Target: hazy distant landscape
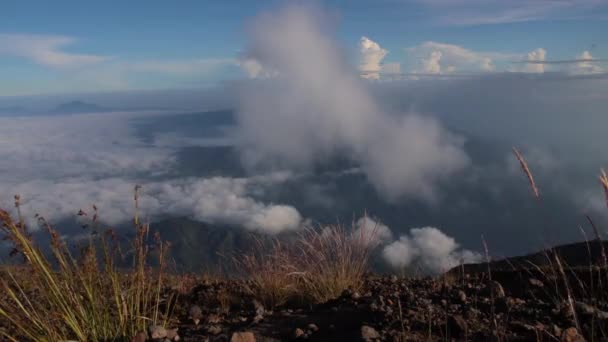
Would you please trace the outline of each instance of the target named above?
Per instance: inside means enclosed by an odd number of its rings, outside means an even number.
[[[73,220],[77,211],[95,204],[100,208],[100,218],[111,225],[128,225],[132,214],[131,191],[134,184],[143,184],[143,212],[168,240],[180,243],[182,237],[170,231],[173,219],[189,218],[201,224],[188,229],[204,229],[210,225],[243,227],[249,225],[245,230],[264,231],[263,227],[252,226],[247,217],[276,206],[288,206],[297,216],[291,224],[298,225],[308,219],[313,225],[355,221],[365,214],[389,227],[395,238],[417,227],[434,226],[468,250],[480,252],[482,235],[486,238],[495,256],[510,256],[528,253],[547,246],[582,240],[578,226],[584,223],[584,214],[589,214],[602,223],[606,216],[602,207],[602,192],[595,179],[603,163],[589,154],[576,153],[577,146],[566,145],[565,138],[549,136],[560,127],[541,128],[520,143],[519,131],[508,140],[501,131],[492,136],[487,132],[445,117],[446,124],[463,139],[462,148],[470,161],[468,167],[439,182],[436,198],[429,199],[410,194],[401,198],[389,199],[371,184],[357,162],[346,157],[327,159],[311,168],[290,167],[252,168],[244,165],[239,142],[239,119],[233,108],[197,112],[167,110],[127,111],[76,100],[57,104],[36,116],[4,115],[2,128],[5,141],[3,188],[23,196],[26,218],[38,213],[63,226]],[[525,180],[511,151],[512,145],[522,148],[541,188],[544,203],[540,206],[532,200]],[[588,134],[577,141],[589,150],[601,142],[601,137]],[[533,86],[543,79],[519,80],[523,86]],[[210,261],[193,258],[189,267],[197,267]],[[74,107],[99,109],[90,113],[74,111]],[[66,230],[66,236],[82,234],[79,228]],[[208,251],[203,238],[193,252],[201,247]],[[237,196],[238,203],[231,203],[228,196]],[[599,108],[605,101],[599,98],[594,105]],[[64,203],[58,207],[55,198],[62,198]],[[11,196],[2,199],[10,207]],[[525,118],[527,125],[535,125],[532,119]],[[467,106],[478,105],[473,98]],[[296,228],[283,226],[276,231]],[[19,129],[28,130],[25,136]]]

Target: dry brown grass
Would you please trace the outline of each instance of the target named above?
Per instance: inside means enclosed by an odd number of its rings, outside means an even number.
[[[254,243],[251,250],[241,255],[234,257],[235,264],[240,273],[245,276],[249,283],[248,288],[251,294],[263,304],[265,308],[273,308],[284,304],[297,293],[296,280],[293,274],[295,267],[293,263],[293,254],[287,245],[283,244],[279,239],[273,239],[269,241],[253,238]]]
[[[356,291],[360,290],[364,275],[368,268],[368,263],[371,251],[375,247],[374,243],[375,233],[365,233],[362,229],[358,234],[356,230],[348,231],[342,224],[318,229],[308,229],[301,234],[296,244],[297,259],[295,261],[298,266],[301,293],[309,300],[316,303],[324,302],[337,297],[346,289]]]
[[[354,228],[351,232],[340,224],[317,229],[309,228],[300,233],[292,243],[283,243],[276,239],[264,243],[257,239],[252,251],[235,258],[237,267],[251,283],[251,293],[269,308],[279,306],[292,299],[306,303],[321,303],[338,297],[347,289],[358,291],[362,284],[364,274],[367,270],[371,251],[375,246],[375,228],[365,232],[355,233]]]
[[[607,300],[608,272],[608,258],[604,246],[602,236],[590,216],[586,215],[586,218],[592,229],[599,247],[601,255],[599,262],[592,259],[591,252],[587,235],[582,227],[579,227],[583,234],[586,243],[589,256],[589,283],[584,283],[577,274],[577,270],[565,264],[555,249],[552,248],[546,251],[546,256],[549,266],[543,269],[536,267],[539,272],[544,275],[547,280],[553,280],[554,286],[554,292],[552,295],[557,303],[563,303],[565,302],[573,316],[574,323],[580,332],[582,326],[575,307],[575,292],[579,294],[581,299],[585,299],[592,304],[595,305],[603,300]],[[515,147],[513,152],[520,163],[522,170],[527,177],[531,188],[536,199],[540,199],[538,188],[536,186],[533,175],[524,158]],[[605,171],[601,169],[599,178],[600,184],[604,192],[605,200],[608,207],[608,177]],[[601,326],[596,325],[594,316],[591,329],[590,336],[593,341],[597,336],[606,337],[608,332],[604,331]],[[596,282],[594,276],[596,269],[598,274]],[[557,283],[561,279],[561,286]],[[573,291],[576,287],[577,291]]]
[[[0,285],[6,296],[5,300],[0,301],[0,315],[6,323],[6,330],[0,330],[0,336],[12,341],[57,341],[68,340],[91,341],[122,340],[128,339],[152,324],[166,325],[170,319],[173,297],[165,298],[161,294],[164,281],[164,259],[168,246],[157,236],[153,247],[158,250],[159,264],[155,271],[147,265],[149,247],[145,240],[148,233],[148,226],[139,222],[137,211],[134,219],[136,234],[133,243],[133,264],[130,268],[119,270],[117,264],[118,245],[112,241],[113,233],[109,231],[89,241],[77,257],[73,256],[69,248],[56,231],[40,216],[39,221],[51,238],[51,256],[46,255],[32,239],[20,214],[19,197],[15,197],[15,203],[19,219],[14,219],[6,210],[0,209],[0,221],[4,235],[14,246],[14,254],[22,255],[24,262],[22,268],[28,271],[28,277],[17,274],[10,268],[5,269]],[[93,224],[97,225],[97,212],[92,217]],[[137,191],[136,187],[135,200],[137,209]],[[79,215],[87,216],[82,210]]]

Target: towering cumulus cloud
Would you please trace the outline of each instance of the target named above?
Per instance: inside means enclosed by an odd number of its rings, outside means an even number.
[[[348,65],[328,27],[326,17],[317,10],[306,7],[287,7],[277,12],[261,15],[252,23],[250,40],[247,55],[260,63],[265,69],[274,71],[276,76],[268,80],[251,82],[240,88],[239,117],[240,144],[244,161],[250,166],[276,166],[301,168],[324,162],[337,156],[347,156],[359,163],[370,181],[387,199],[409,197],[433,199],[436,181],[465,167],[469,161],[462,149],[462,141],[449,134],[434,119],[413,114],[395,116],[382,112],[357,75],[356,70]]]
[[[388,53],[388,51],[380,47],[380,45],[366,37],[361,37],[359,45],[360,47],[361,61],[359,69],[363,74],[362,75],[363,78],[374,79],[379,79],[380,75],[379,74],[381,70],[381,63],[384,58]]]

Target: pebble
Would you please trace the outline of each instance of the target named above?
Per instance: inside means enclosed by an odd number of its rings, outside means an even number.
[[[298,339],[303,337],[305,334],[304,330],[303,330],[300,328],[296,328],[293,334],[294,338]]]
[[[256,340],[255,335],[251,332],[245,331],[247,332],[237,332],[233,333],[231,337],[230,342],[256,342]]]
[[[167,331],[164,327],[157,325],[153,325],[149,327],[149,334],[151,339],[162,339],[166,337],[167,337]]]
[[[380,334],[372,327],[371,326],[363,325],[361,328],[361,338],[366,341],[372,340],[380,338]]]

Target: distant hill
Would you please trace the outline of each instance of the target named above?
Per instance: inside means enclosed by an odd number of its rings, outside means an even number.
[[[608,241],[602,241],[601,244],[596,239],[588,242],[580,242],[562,245],[525,255],[491,261],[489,265],[492,272],[497,271],[528,270],[537,268],[556,267],[555,257],[552,252],[556,253],[564,267],[573,268],[588,268],[590,264],[597,265],[603,265],[602,254],[602,244],[604,250],[608,252]],[[467,264],[463,266],[465,273],[473,273],[486,272],[488,268],[488,263],[481,263],[477,264]],[[459,266],[449,271],[451,272],[461,272],[463,267]]]
[[[88,103],[81,101],[72,101],[65,103],[59,105],[52,110],[51,109],[51,113],[58,114],[68,114],[85,113],[104,112],[113,111],[113,109],[104,107],[94,104]]]

